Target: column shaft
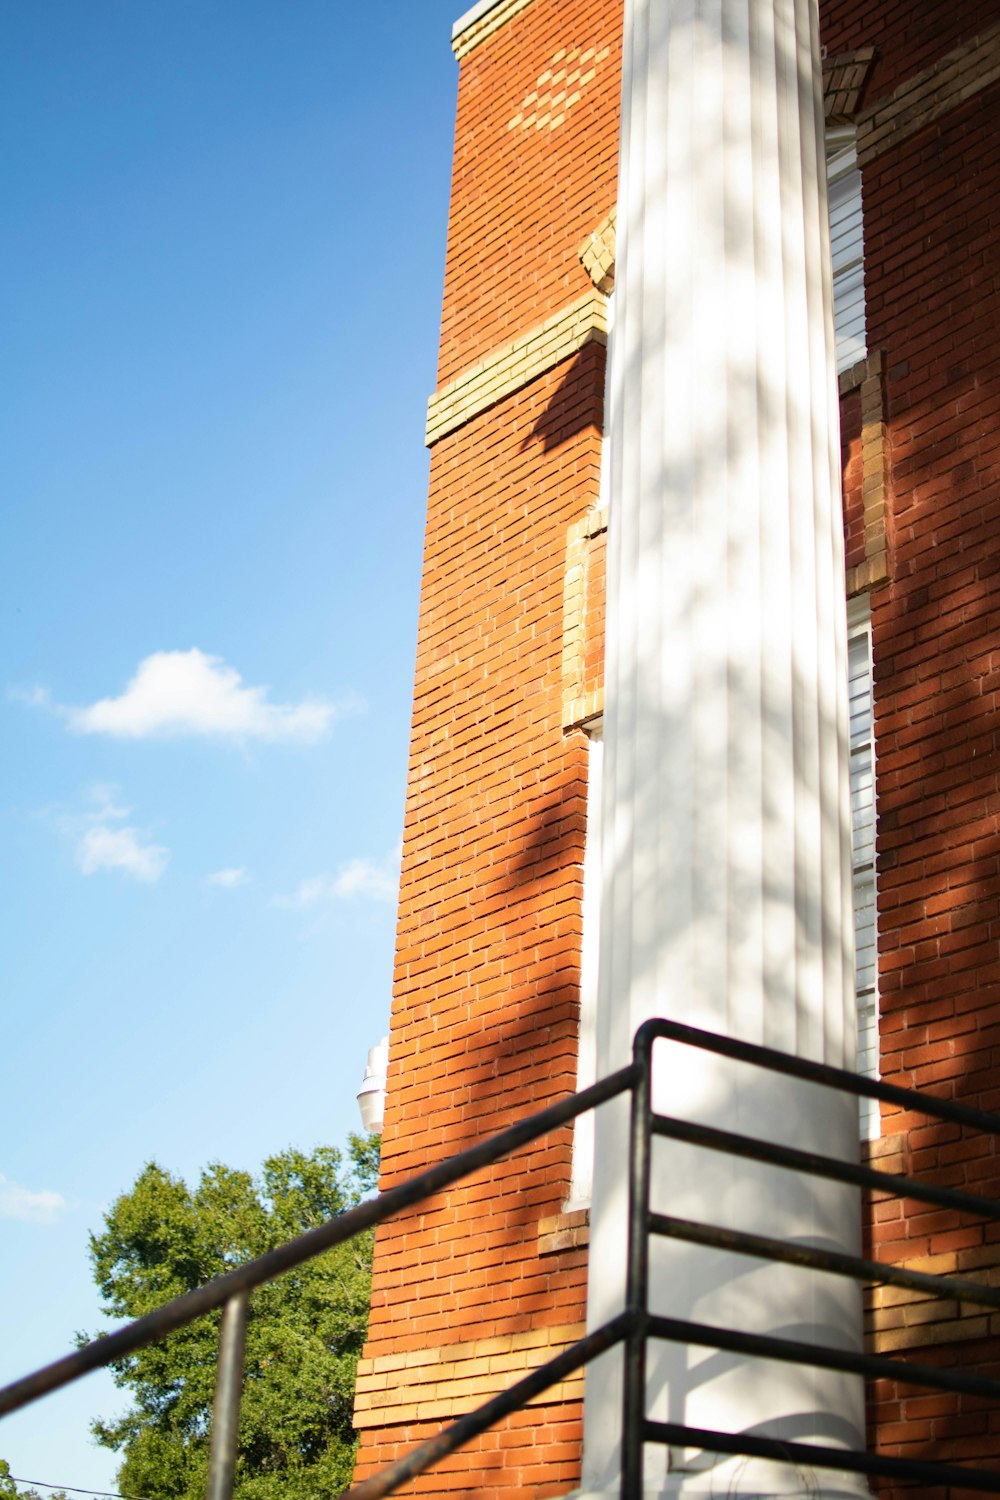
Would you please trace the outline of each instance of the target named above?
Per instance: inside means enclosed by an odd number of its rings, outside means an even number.
[[[616,302],[609,395],[610,487],[601,951],[597,1031],[598,1075],[621,1065],[640,1021],[661,1014],[839,1065],[853,1066],[855,1048],[846,726],[846,646],[838,432],[816,0],[626,0]],[[853,1447],[863,1444],[862,1386],[851,1378],[661,1346],[651,1352],[651,1416]],[[661,1312],[860,1348],[860,1293],[837,1279],[669,1245],[653,1256],[653,1308]],[[653,1208],[855,1251],[859,1211],[852,1191],[659,1143],[654,1154]],[[657,1108],[857,1159],[857,1108],[851,1101],[659,1043],[654,1086]],[[863,1494],[860,1482],[684,1452],[647,1465],[650,1494]],[[624,1208],[622,1112],[598,1119],[590,1280],[590,1318],[598,1322],[620,1306]],[[605,1494],[616,1484],[619,1360],[608,1356],[588,1380],[584,1489]]]

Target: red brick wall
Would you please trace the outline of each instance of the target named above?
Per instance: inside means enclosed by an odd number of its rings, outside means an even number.
[[[384,1188],[575,1087],[585,805],[586,737],[562,734],[561,621],[566,529],[597,497],[604,352],[591,345],[579,355],[438,444],[433,459],[417,667],[393,1009],[390,1083],[383,1156]],[[571,1139],[566,1132],[452,1191],[443,1202],[379,1231],[368,1352],[377,1356],[582,1321],[585,1267],[580,1252],[540,1257],[537,1222],[560,1211],[569,1186]],[[364,1444],[359,1474],[395,1456],[396,1432]],[[560,1493],[560,1489],[523,1489],[517,1476],[522,1459],[496,1475],[496,1494]],[[561,1418],[575,1434],[580,1414],[568,1409]],[[492,1441],[468,1454],[474,1468]],[[425,1433],[411,1429],[403,1447]]]
[[[433,449],[404,848],[383,1176],[384,1186],[571,1089],[575,1081],[586,753],[583,733],[563,731],[562,620],[566,534],[598,500],[604,350],[592,344],[440,440]],[[1000,1110],[1000,729],[997,722],[1000,463],[998,88],[994,85],[866,163],[864,177],[869,349],[884,351],[889,453],[889,581],[872,591],[878,770],[883,1075]],[[535,0],[462,62],[439,378],[442,385],[590,289],[576,250],[614,202],[621,7],[588,0]],[[570,1141],[566,1133],[379,1234],[368,1357],[390,1387],[406,1386],[408,1356],[459,1349],[470,1372],[480,1343],[552,1338],[583,1319],[585,1251],[547,1252],[538,1225],[560,1211],[569,1181]],[[879,51],[864,103],[871,103],[997,18],[985,0],[872,5],[869,0],[825,2],[823,40],[834,53],[874,43]],[[576,1481],[580,1409],[573,1395],[487,1436],[422,1486],[425,1493],[467,1489],[481,1497],[562,1495]],[[924,1457],[997,1456],[997,1420],[975,1403],[881,1386],[872,1394],[873,1437],[880,1448]],[[934,1212],[889,1203],[874,1207],[870,1233],[875,1254],[975,1272],[1000,1260],[1000,1237]],[[885,1349],[918,1349],[920,1359],[990,1363],[1000,1325],[886,1292],[872,1306],[873,1337]],[[1000,1193],[997,1155],[890,1112],[876,1153],[890,1165]],[[365,1474],[438,1428],[440,1413],[364,1427],[358,1474]],[[862,561],[860,406],[856,392],[843,402],[849,560]],[[596,73],[560,127],[521,127],[558,83],[543,75],[576,65],[575,47]],[[600,614],[603,540],[593,539],[587,606]],[[600,640],[587,619],[583,671],[589,687],[600,665]]]
[[[598,0],[536,0],[462,60],[460,79],[438,382],[444,385],[492,349],[518,336],[593,287],[577,255],[578,248],[615,204],[621,60],[621,6]],[[567,109],[566,101],[548,102],[559,92],[581,92],[557,127],[534,123]],[[558,71],[581,73],[580,79],[552,79]],[[594,77],[585,83],[581,77],[593,69]]]
[[[864,169],[868,345],[885,350],[890,466],[890,580],[873,594],[873,651],[875,660],[882,1072],[886,1080],[1000,1111],[1000,702],[1000,353],[1000,90],[993,85],[878,157]],[[872,1433],[880,1449],[909,1456],[998,1462],[1000,1418],[987,1403],[882,1383],[872,1395]],[[981,1308],[932,1305],[920,1298],[884,1290],[873,1299],[872,1330],[879,1348],[931,1362],[966,1365],[997,1376],[999,1319]],[[1000,1260],[1000,1230],[937,1209],[892,1201],[875,1206],[870,1236],[876,1257],[994,1279]],[[940,1183],[1000,1196],[1000,1164],[993,1143],[917,1117],[888,1112],[875,1154],[890,1169],[925,1173]],[[991,5],[934,7],[935,26],[898,45],[885,17],[863,37],[893,52],[892,67],[927,66],[930,46],[943,50],[997,17]]]
[[[1000,659],[998,579],[1000,575],[1000,291],[998,285],[1000,158],[998,90],[994,88],[870,166],[866,178],[866,231],[873,290],[869,303],[872,338],[886,348],[892,476],[893,569],[891,585],[878,596],[875,614],[884,1070],[915,1086],[958,1093],[988,1108],[1000,1108],[1000,1084],[991,1052],[1000,1032],[988,1029],[1000,974],[1000,799],[997,715]]]
[[[933,65],[946,52],[975,36],[999,18],[991,0],[905,0],[820,0],[821,38],[831,56],[872,45],[877,49],[874,65],[865,90],[864,105],[871,104],[923,69]]]
[[[598,502],[605,354],[593,342],[438,441],[432,452],[400,898],[382,1184],[383,1188],[574,1089],[576,1079],[582,880],[586,811],[586,736],[563,728],[562,621],[567,530]],[[617,9],[588,0],[536,0],[462,61],[440,365],[441,384],[592,289],[577,250],[614,202],[620,60]],[[546,1358],[546,1336],[558,1343],[585,1318],[585,1251],[539,1243],[539,1223],[560,1213],[570,1185],[571,1134],[565,1131],[378,1232],[368,1347],[369,1386],[388,1361],[392,1389],[381,1426],[363,1425],[358,1477],[399,1456],[439,1427],[459,1375],[486,1376],[489,1353],[535,1342],[533,1364]],[[580,1413],[578,1389],[480,1439],[414,1491],[538,1497],[566,1493],[579,1478]],[[583,64],[596,70],[560,128],[507,128],[561,48],[593,53]],[[391,1404],[415,1377],[398,1356],[420,1358],[442,1352],[441,1406],[424,1421],[419,1404],[394,1422]],[[472,1407],[484,1394],[470,1392],[456,1409]]]

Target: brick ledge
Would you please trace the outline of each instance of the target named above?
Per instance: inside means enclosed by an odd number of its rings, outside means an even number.
[[[595,288],[509,343],[493,350],[482,360],[465,370],[431,397],[428,403],[426,442],[429,446],[569,357],[591,342],[607,344],[607,300]]]

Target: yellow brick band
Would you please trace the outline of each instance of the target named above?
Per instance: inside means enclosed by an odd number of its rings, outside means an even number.
[[[906,1349],[953,1344],[996,1335],[1000,1330],[1000,1314],[976,1305],[929,1297],[924,1293],[901,1287],[875,1286],[867,1292],[866,1329],[867,1344],[872,1352],[886,1354]],[[908,1269],[936,1275],[965,1277],[992,1287],[1000,1285],[1000,1245],[988,1244],[925,1256],[904,1262]]]
[[[583,1337],[586,1330],[581,1323],[460,1343],[437,1349],[424,1349],[361,1359],[358,1365],[353,1422],[355,1428],[378,1427],[425,1420],[451,1420],[478,1406]],[[551,1405],[582,1398],[583,1378],[582,1370],[536,1398],[532,1405]]]
[[[464,26],[459,21],[452,35],[452,46],[456,57],[460,60],[529,5],[532,0],[499,0],[499,3]]]
[[[607,343],[607,300],[595,289],[513,342],[494,351],[484,360],[464,372],[429,399],[426,440],[428,446],[572,355],[590,342]]]
[[[885,415],[884,362],[882,351],[876,351],[842,373],[839,378],[840,395],[844,395],[853,390],[860,390],[864,560],[847,571],[847,593],[849,597],[869,590],[875,585],[888,579],[889,567],[887,522],[888,472],[887,450],[888,432]]]
[[[1000,26],[999,22],[947,54],[936,63],[901,84],[892,94],[858,117],[857,156],[862,167],[887,150],[1000,79]]]

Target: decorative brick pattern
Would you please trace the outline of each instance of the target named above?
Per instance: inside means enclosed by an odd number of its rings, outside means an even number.
[[[441,388],[592,291],[592,283],[578,257],[578,247],[616,200],[622,8],[599,0],[533,0],[529,6],[514,11],[461,60],[437,387]],[[556,128],[508,128],[538,84],[562,49],[603,55],[598,75],[572,109],[570,124]],[[501,5],[482,18],[491,24],[507,13]]]
[[[851,53],[826,59],[822,65],[825,119],[828,125],[850,123],[858,112],[860,101],[874,61],[875,50],[872,46]]]
[[[558,48],[536,80],[533,87],[525,95],[518,110],[508,122],[508,130],[531,131],[556,130],[566,122],[568,116],[597,78],[602,66],[611,56],[610,46],[581,48],[574,46]]]
[[[878,156],[929,125],[948,112],[1000,80],[1000,26],[998,22],[947,54],[931,66],[900,84],[891,95],[861,115],[858,121],[857,150],[859,164],[864,167]]]
[[[582,1337],[586,1329],[582,1323],[477,1340],[446,1347],[410,1351],[359,1360],[353,1421],[356,1428],[432,1420],[449,1421],[493,1397]],[[557,1405],[582,1398],[583,1374],[581,1370],[535,1399],[531,1406]]]
[[[431,397],[428,406],[426,441],[429,446],[566,359],[592,341],[605,346],[607,339],[607,307],[605,298],[596,292],[590,292],[517,340],[496,351]]]
[[[612,209],[579,249],[579,257],[597,289],[608,296],[613,291],[616,249],[616,207]]]

